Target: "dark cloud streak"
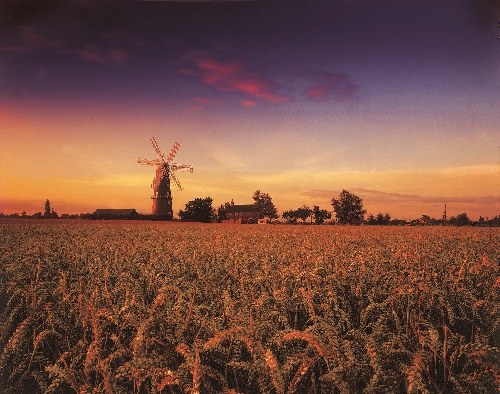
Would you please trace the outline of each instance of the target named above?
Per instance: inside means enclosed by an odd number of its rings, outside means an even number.
[[[409,203],[442,204],[446,203],[465,204],[476,204],[489,205],[498,203],[498,197],[493,196],[477,197],[468,197],[460,196],[456,197],[444,196],[424,196],[412,194],[391,193],[370,189],[356,188],[352,188],[351,192],[358,194],[367,202],[374,203]],[[311,190],[302,192],[301,195],[302,195],[314,198],[324,198],[326,199],[337,198],[340,192],[339,190]]]

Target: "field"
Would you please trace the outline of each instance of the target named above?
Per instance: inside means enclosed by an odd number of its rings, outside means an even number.
[[[241,226],[170,223],[7,220],[0,221],[0,388],[2,393],[455,393],[496,393],[500,384],[500,230],[495,228],[290,226],[256,225]]]

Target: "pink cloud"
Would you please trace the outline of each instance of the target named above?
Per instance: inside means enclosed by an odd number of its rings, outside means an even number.
[[[324,87],[318,86],[314,86],[316,87],[311,87],[307,89],[306,90],[306,95],[313,100],[322,101],[326,100],[328,92],[328,90]]]
[[[231,82],[225,82],[228,81],[234,81],[242,73],[242,69],[240,65],[234,62],[225,64],[211,59],[198,59],[196,66],[197,66],[201,76],[202,82],[208,85],[220,85],[223,87]]]
[[[344,74],[322,71],[315,74],[312,79],[314,80],[315,84],[309,87],[305,90],[305,95],[309,98],[315,101],[325,101],[331,98],[337,98],[335,99],[345,100],[353,98],[360,86],[350,82],[350,78]]]
[[[124,50],[119,48],[101,48],[95,45],[86,45],[85,47],[75,50],[74,53],[81,58],[88,61],[101,64],[122,64],[126,63],[129,57],[128,53]]]
[[[216,59],[211,55],[202,51],[198,51],[185,54],[182,59],[183,65],[179,68],[179,72],[184,75],[194,76],[200,79],[203,84],[212,87],[221,92],[228,93],[228,92],[241,93],[249,97],[253,100],[258,99],[274,103],[280,103],[290,101],[291,97],[286,95],[280,94],[278,85],[246,67],[241,62],[235,61],[220,61]],[[243,100],[241,105],[245,105]]]
[[[258,106],[258,103],[256,101],[248,99],[244,100],[241,100],[240,102],[242,106],[247,107],[254,107]]]

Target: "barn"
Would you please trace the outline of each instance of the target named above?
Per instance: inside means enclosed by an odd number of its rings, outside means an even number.
[[[257,223],[258,215],[255,209],[254,204],[235,204],[232,199],[230,205],[226,211],[226,220],[221,221],[224,223],[236,224],[253,223]]]

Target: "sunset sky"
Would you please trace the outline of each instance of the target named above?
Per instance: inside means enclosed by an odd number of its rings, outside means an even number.
[[[182,145],[174,161],[194,166],[194,173],[176,173],[185,190],[173,193],[174,214],[193,198],[212,196],[214,208],[232,199],[238,204],[253,203],[252,194],[257,189],[270,194],[279,212],[308,204],[331,210],[330,200],[346,189],[362,197],[367,213],[387,212],[394,218],[416,219],[425,214],[440,219],[446,202],[449,217],[465,212],[473,219],[500,215],[500,43],[496,2],[487,0],[373,1],[352,0],[226,1],[106,1],[8,0],[0,3],[0,213],[43,211],[46,198],[58,214],[92,212],[98,208],[135,208],[138,212],[150,213],[154,168],[137,164],[136,159],[156,157],[148,139],[153,135],[166,155],[176,140]]]

